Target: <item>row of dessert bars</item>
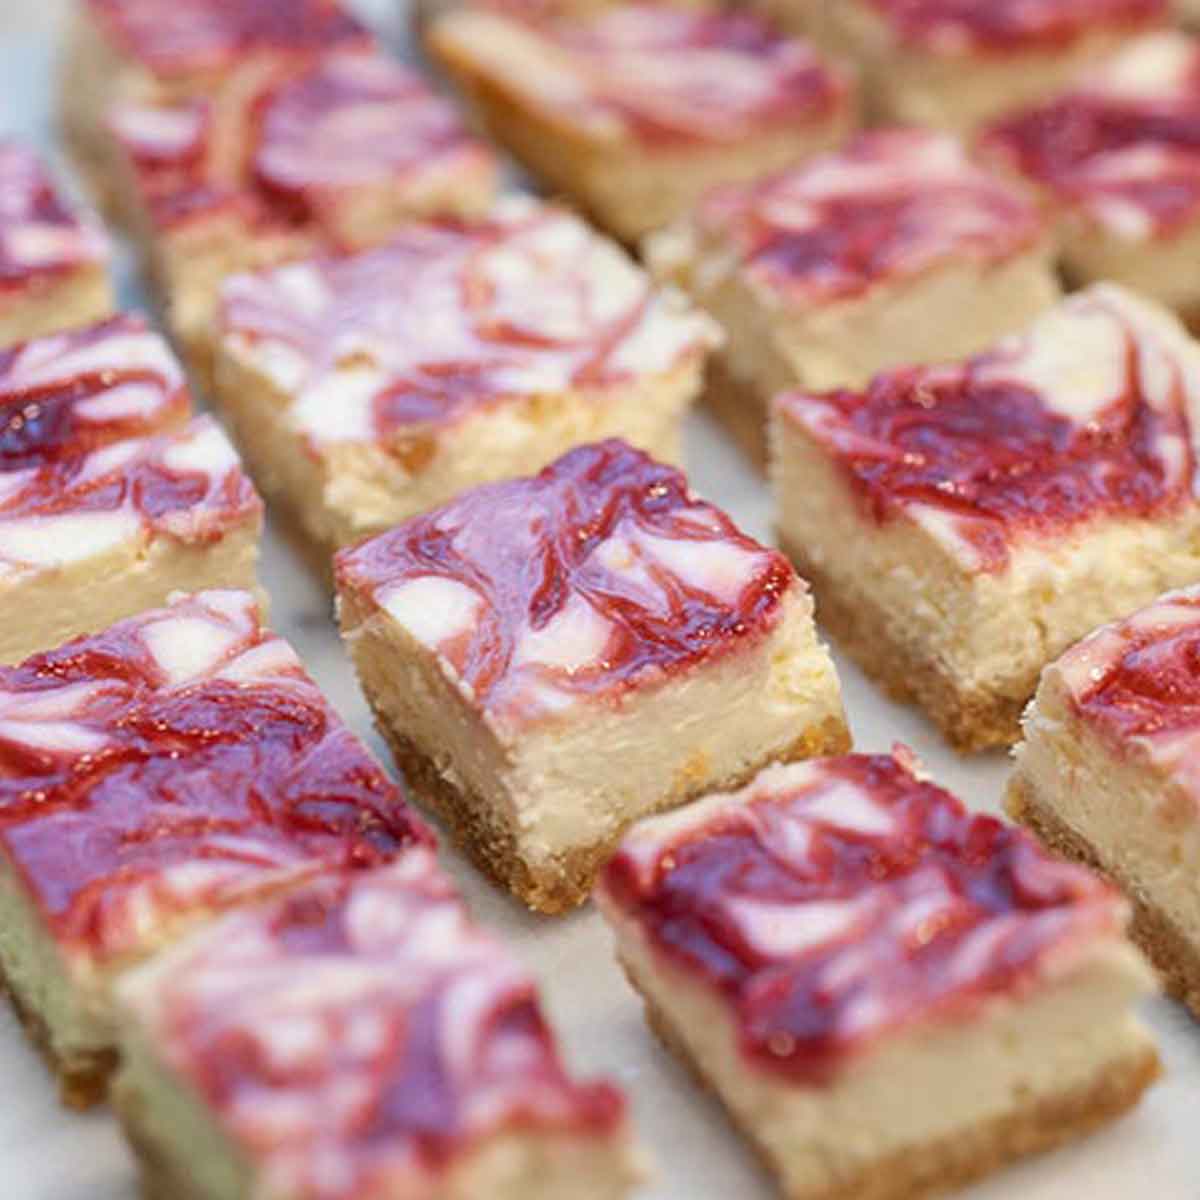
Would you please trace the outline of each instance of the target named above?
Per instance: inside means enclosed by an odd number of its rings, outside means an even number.
[[[815,583],[824,619],[878,677],[921,702],[961,745],[1009,744],[1042,667],[1093,627],[1194,578],[1194,422],[1200,351],[1161,301],[1187,314],[1189,282],[1169,259],[1197,235],[1186,188],[1200,55],[1154,0],[979,4],[805,3],[771,15],[618,7],[581,21],[482,6],[426,20],[427,43],[462,83],[486,128],[621,238],[641,237],[659,284],[568,210],[496,191],[498,160],[414,74],[387,59],[361,24],[327,0],[81,0],[63,79],[69,143],[107,211],[138,241],[187,360],[210,389],[259,483],[335,582],[344,637],[378,721],[410,783],[486,870],[535,909],[557,913],[597,894],[652,1021],[712,1085],[795,1197],[901,1196],[951,1183],[1083,1131],[1130,1106],[1157,1073],[1157,1055],[1130,1011],[1154,980],[1125,938],[1126,904],[1087,870],[1053,860],[1015,828],[975,815],[924,777],[910,755],[830,757],[850,748],[838,683],[796,570],[694,494],[677,468],[680,423],[716,354],[709,399],[750,448],[770,442],[780,538]],[[215,423],[195,417],[171,352],[137,317],[77,327],[109,306],[96,234],[55,202],[37,166],[16,147],[0,232],[11,249],[15,333],[71,327],[4,352],[0,552],[11,580],[0,680],[0,964],[18,1007],[78,1101],[112,1092],[155,1194],[186,1200],[622,1196],[640,1174],[623,1098],[608,1085],[575,1085],[563,1071],[526,973],[472,924],[433,860],[431,835],[259,616],[253,593],[262,504]],[[1192,824],[1110,856],[1116,805],[1090,797],[1046,696],[1032,715],[1012,806],[1054,844],[1096,861],[1136,896],[1136,933],[1183,991],[1200,920],[1178,896],[1147,892],[1161,862],[1190,863]],[[1093,700],[1079,668],[1060,668],[1078,686],[1074,712],[1144,744],[1164,774],[1183,760],[1182,724],[1129,700],[1141,683]],[[1187,690],[1187,597],[1109,639],[1128,682],[1153,648],[1175,664],[1163,709]],[[860,107],[873,118],[982,129],[979,154],[1041,184],[1036,199],[940,131],[882,128],[844,146]],[[1104,284],[1060,300],[1055,256],[1081,281],[1114,276],[1153,298]]]

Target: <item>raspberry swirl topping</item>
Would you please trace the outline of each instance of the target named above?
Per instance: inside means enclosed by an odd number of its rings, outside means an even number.
[[[480,407],[527,395],[602,388],[648,373],[665,372],[717,342],[716,328],[675,293],[658,291],[619,248],[564,211],[515,197],[498,205],[486,222],[408,226],[384,247],[351,257],[309,261],[225,282],[219,321],[227,345],[294,400],[291,418],[313,445],[351,441],[376,442],[420,428],[452,424]]]
[[[1069,212],[1078,212],[1119,237],[1131,239],[1172,235],[1200,218],[1200,43],[1179,33],[1140,38],[1107,64],[1091,72],[1083,83],[1054,101],[997,123],[984,137],[984,150],[1032,180]]]
[[[371,43],[370,34],[335,0],[169,0],[86,0],[95,19],[123,51],[160,76],[227,67],[252,54],[270,52],[281,54],[315,52],[350,43],[365,46]]]
[[[1124,33],[1164,25],[1168,14],[1168,0],[865,0],[885,20],[902,41],[943,53],[960,53],[965,51],[1010,52],[1062,49],[1099,28],[1113,28]]]
[[[448,505],[338,554],[335,567],[339,589],[379,608],[425,646],[492,719],[505,725],[550,716],[586,699],[620,700],[626,692],[727,652],[772,628],[782,612],[785,593],[802,586],[783,557],[741,534],[726,515],[691,495],[683,476],[617,440],[575,449],[533,478],[479,487]]]
[[[844,109],[849,101],[849,82],[840,72],[822,63],[807,43],[775,33],[772,27],[750,13],[692,11],[660,5],[635,5],[611,9],[589,19],[530,25],[562,58],[561,68],[574,82],[564,96],[562,87],[547,88],[556,72],[523,79],[523,85],[543,89],[559,114],[599,129],[620,129],[648,142],[735,140],[770,126],[823,122]]]
[[[59,194],[38,155],[18,142],[0,139],[0,288],[13,288],[33,283],[43,277],[86,267],[104,266],[109,258],[109,242],[94,220],[70,209]]]
[[[933,1021],[968,1019],[990,1001],[1020,994],[1076,964],[1096,941],[1120,935],[1125,913],[1118,894],[1085,870],[1049,857],[1028,835],[991,817],[969,814],[955,797],[919,776],[907,750],[896,756],[855,756],[767,769],[743,792],[715,798],[638,827],[603,873],[599,899],[620,926],[631,922],[659,956],[727,998],[745,1056],[758,1067],[811,1087],[830,1080],[849,1056],[898,1031]]]
[[[494,940],[475,926],[430,852],[414,850],[388,868],[356,875],[333,874],[259,909],[238,911],[155,969],[130,979],[123,997],[142,1022],[152,1047],[202,1096],[255,1171],[262,1194],[340,1200],[372,1196],[432,1196],[431,1180],[451,1171],[492,1137],[565,1133],[606,1139],[621,1133],[626,1108],[622,1095],[606,1083],[576,1084],[565,1073],[530,977]]]
[[[202,97],[165,104],[123,103],[110,112],[108,124],[136,175],[139,194],[159,227],[169,229],[219,209],[238,209],[243,219],[263,228],[308,229],[335,246],[349,235],[347,222],[338,218],[355,188],[387,185],[419,208],[456,178],[489,178],[496,168],[493,154],[468,133],[450,104],[437,96],[414,73],[379,54],[349,51],[324,53],[299,72],[286,73],[240,107]],[[230,155],[230,142],[237,142],[243,152]]]
[[[696,233],[717,252],[732,246],[730,265],[765,287],[797,299],[823,301],[856,297],[876,285],[965,259],[986,265],[1003,263],[1037,243],[1046,232],[1037,208],[1016,190],[972,164],[958,141],[930,131],[895,130],[864,135],[844,150],[749,185],[732,185],[712,190],[695,215]]]
[[[841,391],[815,397],[796,393],[780,398],[779,411],[834,457],[876,521],[903,516],[921,525],[972,570],[999,571],[1008,566],[1014,546],[1023,538],[1048,539],[1086,521],[1104,518],[1153,518],[1178,511],[1196,500],[1195,432],[1191,421],[1200,401],[1200,354],[1175,319],[1114,286],[1102,285],[1074,295],[1030,329],[959,365],[908,368],[880,374],[864,392]]]
[[[162,338],[151,330],[143,318],[124,314],[87,328],[49,336],[0,352],[0,473],[47,466],[127,438],[148,435],[182,423],[190,412],[190,398],[180,366]]]
[[[261,519],[262,504],[225,435],[210,417],[199,417],[177,432],[112,442],[93,451],[52,456],[0,475],[0,578],[11,573],[42,570],[134,546],[143,546],[161,535],[192,544],[215,541],[241,522]]]
[[[242,592],[207,592],[188,597],[0,671],[0,844],[61,947],[70,957],[100,965],[141,953],[179,922],[328,868],[379,865],[429,834],[408,810],[380,767],[333,713],[289,646],[262,627],[253,598]]]

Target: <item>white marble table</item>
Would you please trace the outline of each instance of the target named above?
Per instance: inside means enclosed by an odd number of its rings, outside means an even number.
[[[659,1176],[641,1200],[769,1200],[775,1194],[712,1100],[701,1094],[644,1027],[639,1005],[613,963],[608,936],[593,911],[555,920],[534,918],[492,890],[451,851],[444,858],[462,882],[478,916],[510,939],[538,974],[569,1057],[581,1070],[609,1072],[631,1091],[642,1136],[659,1163]],[[1200,1103],[1200,1030],[1173,1004],[1149,1004],[1147,1016],[1162,1037],[1169,1074],[1135,1114],[1088,1142],[1008,1172],[964,1194],[965,1200],[1194,1200],[1200,1197],[1200,1140],[1195,1129]],[[134,1200],[133,1168],[112,1120],[104,1111],[80,1118],[62,1112],[43,1068],[21,1036],[6,1008],[0,1007],[0,1200]],[[329,600],[284,542],[272,535],[266,549],[265,581],[273,597],[273,622],[293,641],[341,713],[383,753],[332,628]],[[50,143],[53,48],[47,32],[62,15],[65,0],[0,0],[0,134],[16,132]],[[886,702],[850,665],[839,662],[857,743],[865,749],[885,749],[898,739],[912,745],[941,779],[979,808],[995,810],[1008,767],[1004,756],[963,759],[952,754],[919,715]],[[690,429],[689,466],[697,488],[728,507],[752,534],[768,536],[768,499],[761,483],[701,417]],[[372,0],[362,7],[383,26],[391,43],[399,50],[402,22],[395,0]],[[143,302],[126,263],[124,294],[127,303]]]

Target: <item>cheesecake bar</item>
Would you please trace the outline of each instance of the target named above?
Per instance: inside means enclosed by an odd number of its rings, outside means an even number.
[[[578,1083],[568,1074],[540,1007],[535,983],[504,947],[474,925],[430,851],[415,849],[390,867],[356,874],[333,873],[258,908],[237,911],[126,978],[120,985],[124,1068],[114,1090],[115,1103],[144,1169],[147,1196],[170,1200],[236,1200],[253,1195],[282,1200],[365,1200],[366,1196],[442,1200],[621,1200],[641,1175],[622,1094],[605,1081]]]
[[[849,743],[836,674],[815,632],[809,591],[782,556],[744,536],[724,513],[691,495],[683,475],[616,440],[577,448],[535,477],[480,487],[446,506],[339,553],[335,565],[342,632],[379,725],[414,790],[447,821],[458,840],[483,868],[535,910],[557,913],[585,901],[596,872],[631,820],[743,781],[766,763],[844,750]]]
[[[1074,283],[1108,280],[1118,281],[1178,310],[1190,322],[1200,321],[1200,277],[1188,265],[1200,261],[1200,40],[1181,33],[1164,33],[1135,40],[1121,54],[1088,74],[1072,89],[1050,101],[997,123],[982,138],[981,149],[994,163],[1015,173],[1042,197],[1058,225],[1063,265]]]
[[[1095,865],[1124,889],[1134,904],[1133,934],[1160,970],[1170,990],[1200,1015],[1200,901],[1194,883],[1200,871],[1199,776],[1196,769],[1200,742],[1200,589],[1194,587],[1164,596],[1133,615],[1097,630],[1045,669],[1034,703],[1027,712],[1008,798],[1009,813],[1030,826],[1055,852]]]
[[[1170,0],[831,0],[759,0],[759,6],[786,27],[808,31],[832,54],[853,63],[862,74],[865,105],[875,120],[930,126],[966,135],[998,116],[1051,95],[1132,38],[1166,25]]]
[[[94,218],[66,203],[38,156],[25,145],[9,139],[0,139],[0,347],[95,321],[113,311],[114,301],[109,275],[110,246]]]
[[[642,4],[614,6],[590,17],[533,20],[493,8],[465,8],[435,20],[427,38],[431,52],[456,80],[484,127],[547,184],[578,202],[600,225],[628,242],[681,216],[713,184],[749,179],[825,150],[845,139],[857,116],[848,74],[821,61],[808,44],[780,34],[754,14]]]
[[[663,457],[679,458],[681,419],[699,392],[707,352],[720,332],[675,292],[658,290],[618,247],[563,210],[516,197],[504,200],[485,221],[411,226],[385,246],[357,256],[314,260],[228,280],[221,297],[216,393],[261,484],[326,556],[335,548],[440,504],[475,484],[534,472],[574,445],[617,435]]]
[[[920,130],[891,130],[866,134],[844,150],[751,184],[714,189],[685,220],[647,241],[647,259],[654,274],[681,285],[726,328],[728,341],[709,380],[708,401],[751,456],[763,460],[767,400],[779,390],[796,386],[818,389],[861,385],[879,370],[905,363],[943,360],[971,353],[1021,326],[1059,297],[1047,225],[1034,204],[1013,187],[973,165],[958,142],[945,135]]]
[[[113,200],[113,146],[105,122],[116,105],[128,102],[160,104],[221,95],[232,105],[248,105],[259,91],[301,69],[316,56],[336,47],[367,51],[375,44],[371,34],[336,0],[82,0],[72,5],[72,21],[60,85],[60,117],[66,139],[78,162],[102,199]]]
[[[435,95],[414,72],[377,53],[346,50],[321,55],[281,82],[255,91],[252,98],[224,93],[166,105],[126,104],[113,109],[109,126],[118,149],[115,173],[122,207],[137,230],[176,335],[207,380],[213,349],[212,327],[219,284],[228,274],[308,256],[320,250],[352,250],[379,243],[408,221],[436,215],[479,215],[491,204],[499,172],[494,154],[468,133],[450,104]]]
[[[635,827],[602,874],[596,899],[615,933],[618,956],[659,1034],[717,1094],[792,1200],[908,1200],[952,1187],[1081,1135],[1130,1108],[1159,1072],[1153,1043],[1134,1017],[1133,1003],[1153,990],[1153,976],[1124,935],[1125,907],[1120,896],[1088,871],[1046,856],[1028,835],[989,816],[969,814],[957,799],[922,776],[902,750],[895,756],[857,756],[768,768],[741,792],[719,795]]]
[[[0,662],[10,663],[163,602],[173,591],[215,586],[255,587],[262,505],[227,438],[209,417],[188,421],[189,399],[180,368],[163,341],[138,318],[121,316],[89,328],[36,340],[0,353]]]
[[[430,837],[381,768],[336,716],[287,644],[262,627],[255,601],[246,591],[210,591],[176,597],[171,604],[0,670],[0,967],[18,1011],[60,1075],[65,1100],[81,1106],[102,1096],[114,1060],[113,983],[122,973],[219,911],[330,870],[381,864]]]
[[[900,697],[919,702],[952,742],[964,750],[1009,744],[1019,737],[1019,718],[1044,666],[1095,626],[1148,602],[1164,590],[1200,579],[1200,507],[1195,456],[1200,395],[1200,348],[1170,313],[1112,285],[1099,285],[1071,297],[1021,333],[960,364],[900,369],[877,376],[865,390],[781,395],[773,411],[773,476],[779,536],[815,589],[821,621],[866,670]]]

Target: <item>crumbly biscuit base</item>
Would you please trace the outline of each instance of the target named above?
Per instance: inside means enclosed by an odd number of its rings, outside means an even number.
[[[1129,897],[1133,911],[1130,929],[1131,936],[1159,971],[1167,991],[1200,1018],[1200,948],[1164,911],[1143,898],[1137,884],[1105,865],[1095,847],[1060,818],[1051,805],[1040,798],[1028,780],[1018,775],[1011,781],[1005,800],[1006,811],[1015,820],[1028,827],[1049,849],[1063,857],[1083,863],[1107,877]]]
[[[753,384],[733,374],[718,354],[709,362],[702,401],[708,409],[724,426],[755,469],[765,475],[768,463],[768,407],[765,398]]]
[[[54,1049],[49,1029],[42,1017],[26,1005],[4,972],[0,969],[0,993],[6,996],[20,1024],[58,1083],[60,1099],[66,1107],[79,1111],[87,1110],[104,1102],[107,1097],[111,1078],[118,1064],[118,1055],[115,1048],[105,1048],[75,1055],[69,1060],[63,1058]]]
[[[445,779],[433,760],[404,735],[388,727],[383,710],[370,688],[363,687],[376,718],[376,723],[412,791],[445,822],[453,838],[480,869],[538,913],[557,915],[581,905],[589,898],[598,871],[616,849],[624,830],[602,841],[579,846],[557,857],[552,867],[535,869],[522,859],[514,831],[488,800]],[[841,718],[830,716],[805,730],[778,758],[783,762],[848,752],[851,742],[849,731]],[[645,815],[675,808],[710,792],[735,790],[749,782],[766,762],[729,780],[691,781],[688,788],[662,797]]]
[[[909,646],[887,639],[887,614],[866,603],[846,604],[833,580],[780,531],[780,545],[811,586],[816,602],[817,621],[857,663],[897,702],[920,705],[956,750],[970,752],[1012,746],[1021,738],[1020,717],[1036,687],[1037,678],[1030,679],[1029,694],[1016,697],[963,688],[955,678],[939,670],[930,659],[915,655]]]
[[[912,1200],[959,1187],[989,1175],[1015,1160],[1050,1150],[1090,1133],[1132,1108],[1162,1071],[1157,1052],[1148,1046],[1121,1059],[1101,1063],[1088,1086],[1074,1088],[1027,1105],[1023,1109],[865,1164],[858,1176],[819,1191],[807,1190],[789,1193],[788,1200]],[[665,1046],[682,1061],[699,1084],[721,1099],[719,1090],[702,1069],[671,1020],[670,1014],[641,990],[634,973],[621,962],[632,985],[642,996],[648,1023]],[[779,1170],[756,1138],[756,1130],[729,1114],[772,1175]]]

